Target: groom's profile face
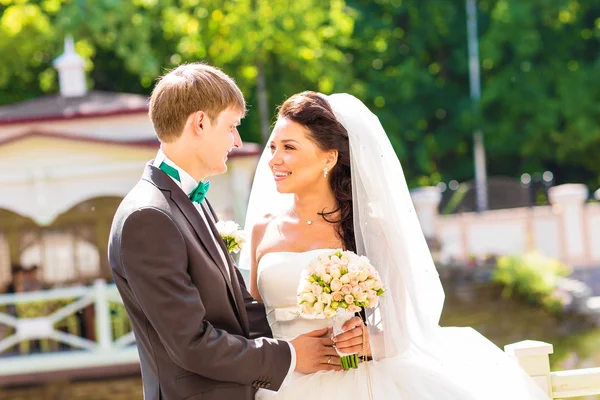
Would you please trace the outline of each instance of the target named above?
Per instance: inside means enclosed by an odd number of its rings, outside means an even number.
[[[205,114],[201,122],[201,132],[197,145],[200,160],[210,175],[215,175],[225,173],[228,169],[226,163],[229,152],[234,148],[242,148],[242,142],[237,128],[245,114],[231,106],[220,113],[216,118],[211,119]]]

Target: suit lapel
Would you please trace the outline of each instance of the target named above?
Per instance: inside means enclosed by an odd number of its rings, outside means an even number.
[[[207,214],[208,226],[203,220],[195,206],[175,182],[163,172],[152,166],[152,160],[147,166],[145,173],[143,178],[153,183],[158,187],[162,189],[170,192],[172,200],[188,221],[195,231],[199,239],[207,250],[210,256],[221,272],[225,280],[233,301],[235,309],[243,329],[247,330],[238,305],[240,303],[236,292],[233,288],[231,280],[228,275],[227,270],[231,268],[227,259],[227,265],[223,265],[222,259],[219,254],[216,243],[222,242],[217,231],[216,236],[216,242],[213,238],[214,233],[211,229],[214,225]],[[226,258],[228,259],[227,252],[225,251]]]
[[[240,284],[237,279],[237,274],[234,268],[232,260],[226,247],[224,242],[220,236],[215,225],[216,215],[207,200],[204,200],[201,204],[207,218],[209,227],[215,236],[225,255],[230,273],[231,280],[234,288],[233,293],[236,299],[237,305],[245,305],[241,291]],[[245,311],[245,307],[238,307],[239,314],[241,317],[243,324],[243,328],[246,334],[249,335],[249,324],[247,315]]]

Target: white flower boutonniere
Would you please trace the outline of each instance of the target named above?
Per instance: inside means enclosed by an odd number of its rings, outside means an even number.
[[[229,252],[232,253],[237,253],[241,251],[243,246],[247,239],[246,233],[242,230],[240,226],[234,221],[217,221],[216,227],[221,237],[224,241]]]

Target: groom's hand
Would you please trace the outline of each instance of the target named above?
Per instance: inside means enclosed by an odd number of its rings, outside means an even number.
[[[316,330],[299,336],[289,342],[294,346],[296,354],[296,364],[295,371],[302,373],[313,373],[322,370],[341,370],[340,361],[339,357],[328,334],[329,330],[326,328],[320,330]]]

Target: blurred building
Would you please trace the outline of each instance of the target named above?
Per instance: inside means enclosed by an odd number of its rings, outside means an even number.
[[[75,52],[73,42],[70,38],[65,41],[65,52],[53,62],[59,74],[60,93],[6,106],[0,108],[0,289],[10,281],[10,265],[39,266],[40,277],[46,285],[84,283],[98,277],[111,278],[107,259],[107,239],[113,215],[120,201],[139,179],[148,160],[154,157],[159,146],[148,116],[147,97],[141,95],[87,90],[82,58]],[[230,155],[229,172],[212,178],[209,199],[221,217],[242,222],[253,175],[260,151],[258,144],[247,144]]]

